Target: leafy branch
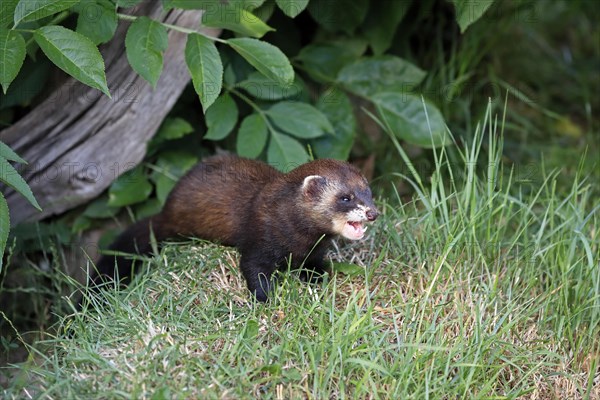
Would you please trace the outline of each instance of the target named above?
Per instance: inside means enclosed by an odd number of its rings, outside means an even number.
[[[432,102],[422,99],[418,91],[428,73],[398,55],[386,54],[392,45],[393,36],[411,6],[411,1],[383,2],[356,0],[350,8],[345,0],[318,1],[298,0],[227,0],[161,0],[162,9],[203,9],[202,26],[228,30],[221,39],[198,30],[165,23],[142,15],[134,16],[126,10],[139,4],[140,0],[5,0],[0,18],[0,82],[5,94],[9,92],[28,55],[32,61],[40,50],[55,65],[81,82],[110,96],[103,59],[97,45],[113,40],[119,20],[129,22],[125,39],[126,56],[133,70],[155,89],[161,77],[169,30],[187,34],[184,58],[195,90],[203,109],[207,130],[203,139],[228,144],[227,138],[235,132],[235,147],[239,155],[254,158],[261,157],[282,168],[308,160],[307,145],[320,157],[348,158],[359,130],[351,96],[367,100],[374,105],[376,116],[386,121],[395,137],[418,146],[435,147],[449,144],[444,117]],[[264,35],[275,30],[268,23],[276,8],[287,18],[294,18],[302,13],[311,17],[318,26],[317,39],[293,53],[293,64],[279,48],[262,39]],[[197,154],[185,158],[160,155],[152,177],[159,200],[163,201],[174,177],[197,161]],[[117,179],[109,191],[108,207],[119,207],[139,203],[147,199],[153,187],[145,176],[132,198],[122,194],[133,188]],[[165,122],[148,152],[163,142],[195,131],[186,120],[176,118]],[[483,1],[472,14],[467,1],[451,0],[457,11],[456,19],[463,31],[484,13],[493,1]],[[58,25],[72,16],[77,18],[76,27],[72,29]],[[176,174],[166,165],[174,162],[181,171]],[[92,208],[84,217],[93,217],[96,211]]]
[[[41,208],[35,198],[30,188],[10,162],[22,163],[27,164],[25,160],[20,157],[4,143],[0,142],[0,181],[13,189],[22,195],[37,209],[41,211]],[[7,241],[10,228],[10,222],[8,205],[2,193],[0,191],[0,273],[2,272],[3,258],[4,251]]]

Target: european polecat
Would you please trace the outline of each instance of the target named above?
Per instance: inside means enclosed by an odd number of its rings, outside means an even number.
[[[290,266],[324,273],[324,256],[331,239],[337,234],[352,240],[361,239],[365,233],[365,222],[375,220],[378,215],[367,180],[355,167],[345,162],[327,159],[313,161],[300,166],[285,174],[262,162],[227,155],[211,157],[198,164],[181,179],[169,195],[161,213],[138,222],[122,233],[110,247],[113,251],[143,254],[151,253],[151,231],[158,242],[174,237],[195,237],[237,247],[241,255],[240,267],[249,289],[259,301],[266,301],[273,284],[272,275],[279,268]],[[122,280],[132,275],[132,261],[122,256],[104,255],[97,264],[98,275],[93,279],[93,284],[115,277],[115,261]]]

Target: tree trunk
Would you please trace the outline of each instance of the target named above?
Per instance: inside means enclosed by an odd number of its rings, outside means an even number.
[[[6,197],[11,214],[11,225],[26,221],[33,221],[64,212],[89,201],[105,190],[115,178],[142,160],[146,150],[146,144],[154,134],[190,79],[184,59],[186,34],[169,30],[169,45],[164,57],[164,68],[155,90],[131,69],[126,58],[124,40],[129,23],[121,21],[114,38],[101,49],[105,61],[107,80],[113,99],[70,78],[27,115],[10,127],[0,132],[0,138],[30,164],[18,170],[30,186],[43,211],[37,211],[21,196],[12,190],[7,190]],[[195,29],[199,26],[201,11],[189,11],[173,10],[164,14],[159,1],[146,1],[135,9],[134,15],[143,15],[172,24]]]

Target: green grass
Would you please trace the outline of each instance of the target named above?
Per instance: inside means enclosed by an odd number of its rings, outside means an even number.
[[[362,243],[337,243],[332,255],[336,260],[361,266],[333,274],[320,285],[305,285],[292,274],[285,274],[269,304],[252,303],[237,265],[239,260],[236,251],[203,242],[169,245],[150,260],[149,271],[127,290],[107,290],[105,307],[93,302],[86,311],[63,317],[57,334],[32,347],[29,361],[19,366],[14,384],[3,393],[5,397],[79,398],[326,399],[600,399],[600,323],[600,202],[592,193],[598,189],[580,170],[568,191],[556,190],[560,171],[542,171],[539,182],[519,181],[502,160],[501,123],[491,117],[490,109],[482,126],[478,127],[474,143],[457,146],[460,151],[436,151],[436,172],[429,178],[415,172],[403,177],[415,187],[414,201],[401,202],[399,198],[380,201],[383,214]],[[398,145],[399,160],[404,150]]]

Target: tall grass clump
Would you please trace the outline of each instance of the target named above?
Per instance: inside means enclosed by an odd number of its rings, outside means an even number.
[[[436,169],[431,176],[424,176],[412,164],[384,120],[378,122],[388,133],[409,173],[394,172],[381,179],[404,179],[414,187],[414,199],[405,202],[398,196],[380,201],[383,214],[363,243],[336,243],[334,272],[321,285],[305,285],[293,274],[285,274],[268,304],[253,303],[237,268],[237,252],[204,242],[168,245],[147,262],[149,271],[127,289],[106,290],[103,301],[91,301],[86,309],[64,317],[55,335],[31,348],[30,361],[14,368],[17,378],[4,392],[5,397],[89,398],[364,399],[591,399],[600,397],[599,350],[600,282],[599,201],[591,196],[592,185],[581,171],[568,189],[556,186],[560,171],[546,171],[542,162],[539,176],[523,181],[503,157],[502,125],[489,106],[484,119],[475,129],[472,141],[433,151]]]
[[[472,263],[471,272],[493,279],[490,294],[509,293],[519,289],[544,299],[546,303],[545,317],[553,329],[576,350],[577,344],[588,345],[594,342],[600,320],[600,241],[598,229],[600,200],[593,197],[596,183],[583,176],[583,158],[571,186],[561,191],[557,186],[558,170],[547,172],[541,159],[539,167],[526,166],[529,170],[538,172],[537,176],[515,178],[515,169],[520,169],[519,165],[505,165],[502,158],[502,123],[493,118],[489,106],[483,124],[477,126],[472,143],[455,146],[456,153],[450,154],[444,149],[434,153],[436,168],[426,185],[394,137],[391,137],[404,161],[409,165],[410,176],[402,175],[414,188],[418,198],[409,216],[405,208],[391,208],[396,220],[415,221],[416,225],[404,230],[409,234],[402,237],[404,247],[422,255],[432,251],[440,256],[434,274],[456,261]],[[427,236],[410,235],[411,232],[426,232]],[[438,247],[428,248],[434,242]]]

